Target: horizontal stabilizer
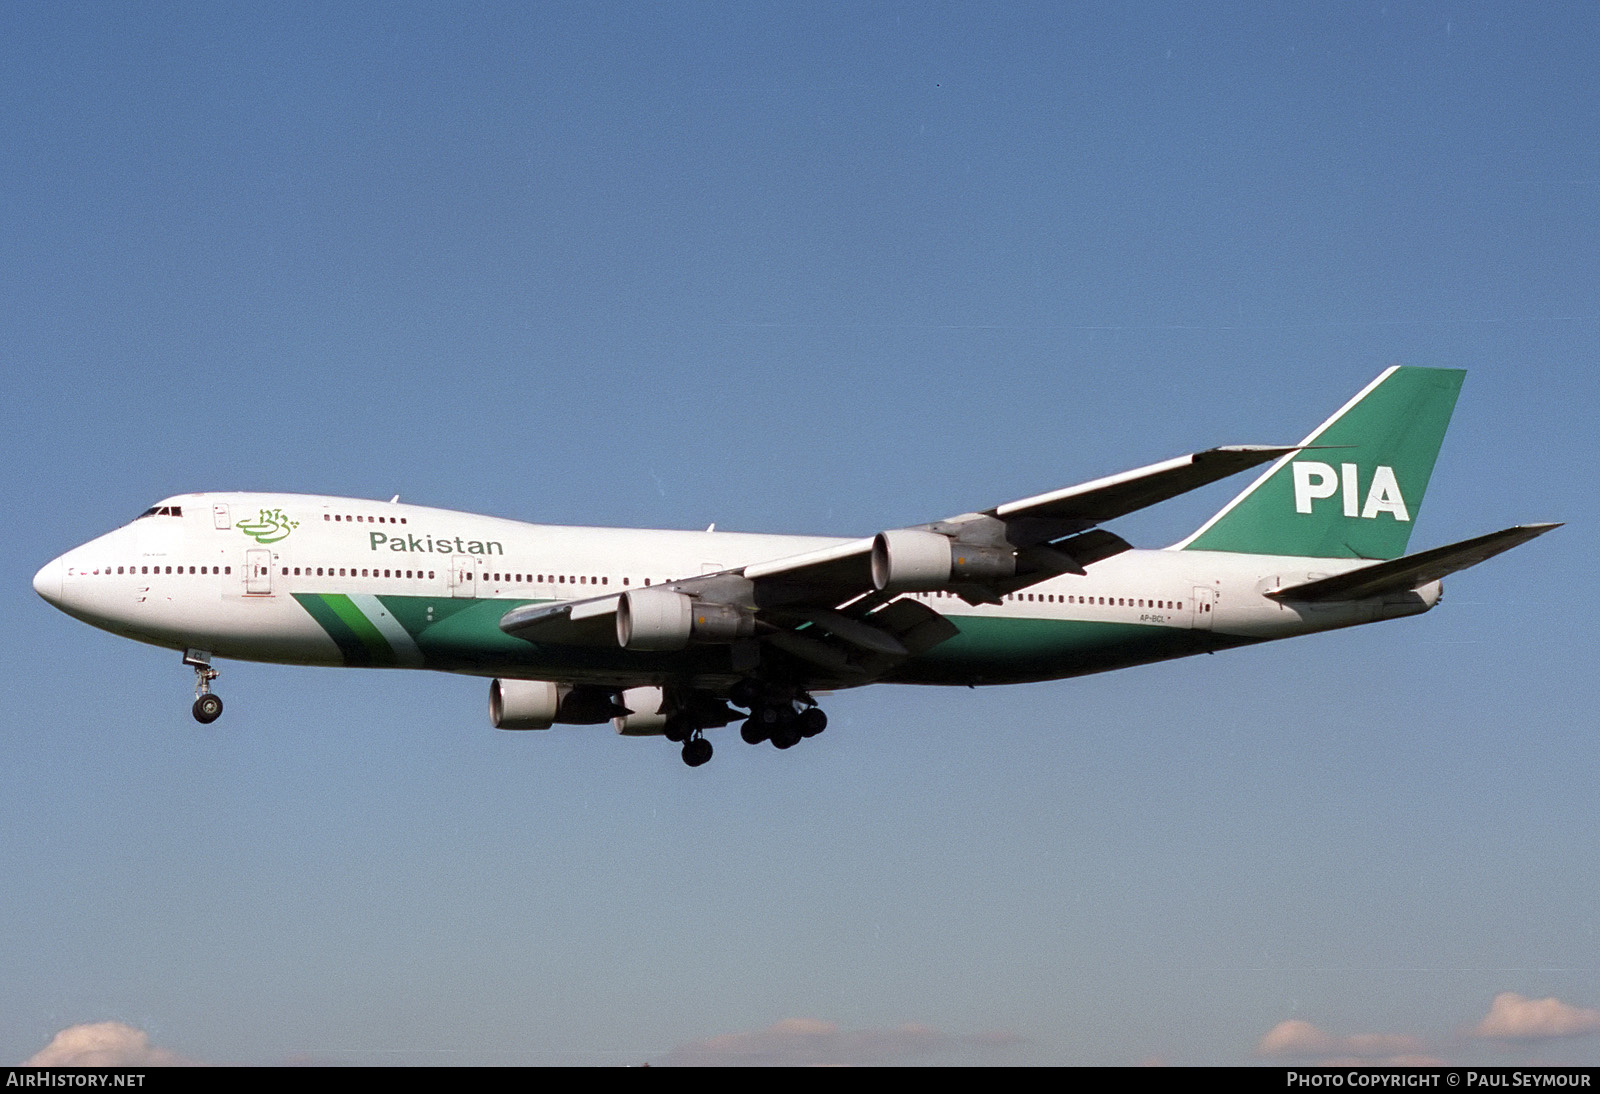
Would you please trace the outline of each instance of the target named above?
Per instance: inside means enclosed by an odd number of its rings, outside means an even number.
[[[1360,568],[1341,574],[1271,591],[1265,595],[1277,600],[1306,602],[1358,600],[1394,592],[1410,591],[1463,569],[1471,567],[1560,526],[1556,523],[1541,523],[1515,527],[1441,547]]]

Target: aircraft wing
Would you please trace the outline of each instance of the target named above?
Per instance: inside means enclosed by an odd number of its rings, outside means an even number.
[[[1019,574],[983,582],[954,582],[952,590],[973,602],[984,602],[1064,572],[1083,573],[1083,567],[1131,548],[1129,544],[1108,532],[1088,532],[1097,525],[1297,451],[1293,446],[1229,446],[1202,451],[1101,479],[899,531],[931,533],[949,538],[957,545],[998,548],[1018,553]],[[761,583],[854,588],[863,593],[875,589],[871,560],[875,547],[881,551],[885,534],[741,569],[744,577]]]
[[[1271,591],[1265,595],[1278,600],[1304,602],[1355,600],[1413,590],[1458,571],[1473,566],[1558,527],[1560,523],[1543,523],[1514,527],[1445,546],[1362,567],[1340,574]]]
[[[1097,480],[997,506],[986,513],[1008,522],[1027,519],[1072,520],[1100,523],[1155,504],[1299,450],[1297,446],[1225,446],[1198,452]]]
[[[1004,595],[1063,573],[1085,574],[1087,566],[1131,548],[1127,542],[1096,525],[1294,452],[1294,447],[1233,446],[1207,450],[1104,478],[939,521],[729,570],[586,600],[528,605],[510,610],[500,621],[501,630],[530,641],[577,645],[617,644],[622,596],[681,595],[692,617],[706,610],[725,620],[730,612],[749,623],[737,636],[765,643],[844,683],[873,675],[954,635],[957,630],[941,614],[917,600],[901,598],[902,592],[942,590],[974,603],[997,603]]]
[[[525,605],[509,610],[498,623],[502,631],[533,642],[577,646],[613,646],[617,643],[616,614],[620,595],[611,595],[583,600],[568,600]]]

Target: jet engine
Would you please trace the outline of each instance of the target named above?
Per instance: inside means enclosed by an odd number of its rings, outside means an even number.
[[[549,681],[503,680],[496,678],[490,684],[489,709],[491,722],[495,728],[510,730],[546,729],[553,725],[559,709],[560,687]]]
[[[754,617],[751,612],[736,605],[714,603],[663,587],[630,590],[620,597],[616,614],[618,643],[626,649],[642,651],[674,651],[683,649],[691,642],[731,642],[754,635]]]
[[[659,687],[640,687],[625,690],[620,696],[621,704],[629,712],[611,719],[617,733],[632,736],[657,735],[664,731],[669,715],[664,711],[665,697],[663,689]]]
[[[874,585],[880,592],[893,593],[942,590],[952,584],[971,583],[981,584],[1013,577],[1016,572],[1016,554],[1011,548],[962,544],[942,534],[914,529],[899,529],[880,533],[875,537],[871,553],[871,572]]]
[[[562,685],[547,681],[523,680],[506,680],[497,678],[491,681],[489,703],[490,720],[497,729],[524,730],[546,729],[555,723],[580,725],[601,724],[617,715],[619,708],[613,692],[602,688]]]

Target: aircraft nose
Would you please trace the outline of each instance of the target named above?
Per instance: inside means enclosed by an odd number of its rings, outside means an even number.
[[[50,561],[37,572],[33,580],[33,588],[40,597],[55,606],[59,606],[62,594],[64,566],[59,557]]]

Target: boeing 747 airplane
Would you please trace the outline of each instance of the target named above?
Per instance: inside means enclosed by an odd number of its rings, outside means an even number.
[[[291,664],[425,669],[488,677],[490,721],[503,730],[611,722],[620,734],[666,736],[692,767],[712,757],[705,731],[741,721],[744,741],[787,749],[827,727],[815,694],[873,683],[988,685],[1064,678],[1426,612],[1441,599],[1441,579],[1559,526],[1528,524],[1410,555],[1404,553],[1465,373],[1458,370],[1391,367],[1299,445],[1219,447],[1021,500],[860,539],[538,525],[398,503],[299,494],[203,493],[167,497],[130,523],[48,562],[33,579],[39,596],[69,615],[115,634],[180,651],[197,678],[193,717],[208,724],[221,714],[213,657]],[[1191,536],[1164,550],[1136,550],[1102,524],[1255,466],[1272,466]]]

